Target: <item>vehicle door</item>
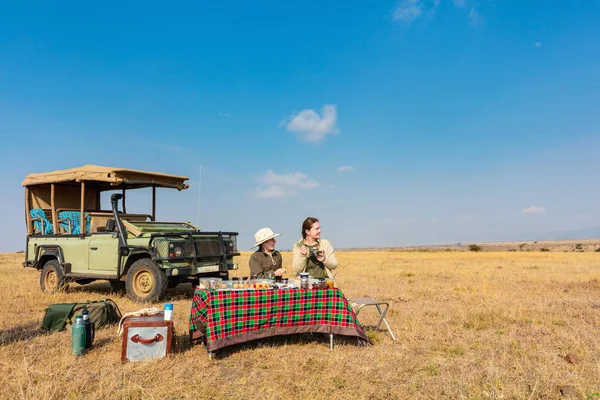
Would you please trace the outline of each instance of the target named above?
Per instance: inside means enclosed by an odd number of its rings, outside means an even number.
[[[59,244],[64,258],[64,262],[71,264],[70,272],[75,273],[83,273],[87,272],[89,268],[88,263],[89,259],[88,252],[90,236],[70,235],[58,235],[55,243]]]
[[[108,274],[114,274],[117,272],[118,264],[118,257],[119,241],[116,233],[108,232],[91,233],[91,239],[89,243],[89,270],[97,272],[101,272]]]

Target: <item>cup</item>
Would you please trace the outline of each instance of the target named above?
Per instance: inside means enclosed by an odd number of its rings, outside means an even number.
[[[301,288],[304,289],[308,289],[309,287],[309,275],[307,272],[304,272],[300,273]]]
[[[168,303],[164,305],[164,319],[165,321],[170,320],[172,320],[173,310],[173,304]]]

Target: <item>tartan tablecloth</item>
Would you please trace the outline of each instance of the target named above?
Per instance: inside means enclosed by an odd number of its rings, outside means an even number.
[[[343,293],[338,288],[313,290],[308,289],[219,291],[195,289],[190,316],[190,336],[192,340],[202,339],[209,352],[226,346],[266,337],[280,335],[312,332],[329,333],[348,336],[354,336],[370,342]]]

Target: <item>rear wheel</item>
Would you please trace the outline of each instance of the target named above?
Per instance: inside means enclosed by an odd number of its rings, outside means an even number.
[[[158,300],[165,294],[168,286],[168,280],[164,272],[151,260],[146,258],[135,261],[127,273],[126,286],[127,293],[134,301],[145,302],[150,302]]]
[[[57,260],[49,260],[44,266],[41,273],[40,280],[40,285],[42,292],[55,293],[65,288],[67,285],[62,267],[60,265]]]

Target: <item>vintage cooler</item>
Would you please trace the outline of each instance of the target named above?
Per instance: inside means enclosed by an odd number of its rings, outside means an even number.
[[[173,335],[173,320],[165,321],[163,312],[150,316],[126,317],[122,325],[123,329],[121,362],[128,362],[147,361],[152,360],[161,359],[171,354],[171,350]]]

